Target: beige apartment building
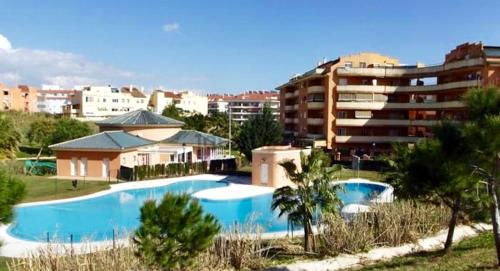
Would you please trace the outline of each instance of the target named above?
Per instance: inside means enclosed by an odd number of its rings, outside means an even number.
[[[431,127],[443,120],[461,121],[465,119],[466,108],[461,98],[467,89],[500,84],[500,47],[486,46],[480,43],[466,43],[456,47],[446,55],[442,64],[431,66],[419,64],[413,66],[403,65],[395,58],[374,53],[363,53],[345,56],[323,63],[301,75],[295,76],[279,87],[281,104],[280,119],[285,128],[287,139],[294,144],[320,146],[340,152],[344,158],[356,153],[370,155],[389,151],[391,142],[413,143],[422,138],[432,136]]]
[[[11,87],[1,84],[0,85],[0,101],[1,105],[0,107],[0,111],[10,111],[33,112],[37,112],[37,89],[35,88],[24,85],[20,85],[16,87]]]
[[[208,115],[208,97],[199,95],[191,91],[187,91],[175,92],[171,91],[155,90],[151,95],[149,105],[156,114],[161,114],[165,107],[169,106],[171,104],[175,104],[177,108],[178,108],[185,112],[190,113],[198,113],[204,115]]]

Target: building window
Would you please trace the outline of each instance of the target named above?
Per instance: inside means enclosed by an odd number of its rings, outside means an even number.
[[[8,94],[9,96],[9,92],[7,91],[3,91],[3,95],[7,96]]]
[[[360,62],[359,64],[360,68],[366,68],[367,64],[366,66],[366,62]]]
[[[348,83],[348,82],[347,78],[340,78],[339,81],[339,85],[347,85]]]
[[[345,64],[345,68],[352,68],[352,62],[348,61],[346,61]]]
[[[346,111],[339,111],[337,114],[339,119],[347,119],[348,117],[348,115]]]
[[[343,136],[347,135],[346,128],[338,128],[338,134],[339,136]]]

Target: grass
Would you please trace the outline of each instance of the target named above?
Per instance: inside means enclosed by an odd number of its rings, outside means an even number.
[[[21,181],[25,183],[27,192],[22,202],[30,202],[47,200],[62,199],[80,196],[89,194],[104,190],[109,189],[109,185],[107,182],[97,181],[88,181],[84,182],[80,180],[76,189],[73,188],[71,180],[66,180],[52,179],[42,176],[17,176]]]
[[[359,173],[359,178],[363,178],[366,179],[373,181],[384,181],[384,177],[382,173],[375,171],[364,170],[360,170]],[[350,169],[343,169],[341,173],[340,174],[339,179],[357,178],[357,171]],[[252,169],[251,165],[247,165],[249,166],[244,166],[239,168],[239,171],[246,172],[252,172]]]
[[[7,262],[9,259],[4,257],[0,257],[0,271],[6,271],[8,270],[7,266]]]
[[[383,174],[377,171],[361,170],[359,172],[359,178],[367,179],[373,181],[384,181],[384,177]],[[342,169],[339,179],[357,178],[358,177],[358,173],[356,170],[348,169]]]
[[[413,254],[403,257],[399,257],[387,262],[377,264],[355,270],[362,271],[380,271],[384,270],[397,271],[404,270],[417,271],[438,270],[442,271],[447,270],[459,271],[466,270],[498,270],[495,265],[496,261],[496,252],[492,234],[488,232],[469,239],[464,240],[454,246],[449,254],[443,256],[440,251],[430,252],[422,252]]]

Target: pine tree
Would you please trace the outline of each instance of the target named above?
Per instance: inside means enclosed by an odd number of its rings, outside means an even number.
[[[134,241],[138,249],[137,254],[149,265],[164,270],[181,269],[185,269],[193,264],[193,259],[200,253],[207,249],[211,244],[215,236],[220,230],[220,226],[215,217],[209,214],[203,215],[202,208],[197,200],[192,200],[188,194],[176,195],[169,193],[164,196],[162,201],[157,205],[155,201],[146,201],[141,210],[141,216],[140,214],[141,225],[137,230],[135,234]]]

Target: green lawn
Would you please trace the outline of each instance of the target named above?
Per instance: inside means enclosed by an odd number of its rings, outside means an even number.
[[[498,270],[495,266],[496,258],[496,254],[494,242],[492,234],[488,232],[472,238],[465,240],[454,246],[452,250],[448,255],[444,255],[440,252],[422,252],[403,257],[396,258],[390,261],[362,268],[355,270],[362,271],[379,271],[383,270],[400,271],[406,270],[415,271],[439,270],[441,271],[448,270],[452,271],[471,270]]]
[[[382,173],[376,171],[360,170],[359,173],[359,178],[362,178],[367,179],[373,181],[384,181],[384,177]],[[354,170],[350,169],[342,169],[339,179],[357,178],[358,176],[358,172]]]
[[[75,197],[89,194],[104,190],[109,189],[109,185],[107,182],[95,181],[78,181],[78,185],[75,190],[72,186],[71,180],[63,180],[51,179],[41,176],[18,176],[26,185],[27,194],[23,200],[23,202],[28,202],[48,200],[61,199]]]
[[[382,173],[376,171],[360,170],[359,173],[359,177],[373,181],[384,181],[384,177]],[[343,169],[339,176],[339,179],[357,178],[358,175],[356,171],[349,169]],[[240,167],[238,171],[247,172],[252,172],[252,168],[249,164],[249,166]]]
[[[0,271],[6,271],[8,270],[7,265],[7,263],[6,263],[8,259],[9,258],[0,257]]]

